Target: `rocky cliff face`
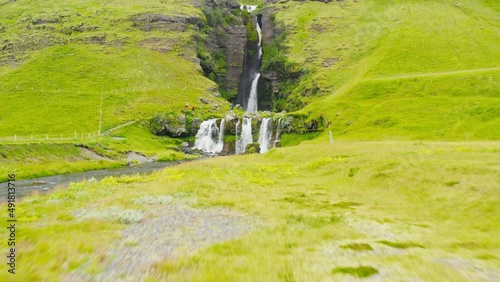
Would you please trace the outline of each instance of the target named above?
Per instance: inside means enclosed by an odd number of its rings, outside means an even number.
[[[226,75],[226,90],[230,92],[234,92],[238,91],[238,86],[243,67],[244,57],[244,51],[246,43],[246,27],[242,25],[232,26],[228,27],[227,32],[227,37],[226,62],[227,66]]]

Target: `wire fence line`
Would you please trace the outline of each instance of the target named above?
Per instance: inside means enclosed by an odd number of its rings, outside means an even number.
[[[7,86],[1,85],[0,88],[0,92],[23,92],[30,91],[42,93],[59,93],[80,95],[85,93],[90,94],[94,94],[98,95],[105,94],[105,95],[122,93],[131,93],[146,92],[171,89],[173,90],[180,91],[187,90],[187,85],[178,85],[169,83],[165,85],[158,85],[136,86],[127,87],[112,89],[100,90],[93,90],[93,91],[77,89],[49,89],[38,87],[26,85]]]
[[[24,143],[34,141],[40,142],[43,141],[60,141],[83,140],[90,140],[99,138],[102,135],[98,132],[86,133],[81,133],[75,132],[72,134],[41,134],[27,135],[29,136],[23,135],[16,135],[10,136],[0,137],[0,143]]]

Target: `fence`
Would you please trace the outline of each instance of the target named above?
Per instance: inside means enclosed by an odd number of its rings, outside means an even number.
[[[90,140],[98,138],[102,135],[98,132],[86,133],[79,133],[75,132],[72,134],[40,134],[27,136],[17,135],[10,136],[4,137],[0,137],[0,143],[27,143],[32,142],[53,141],[61,141],[84,140]]]

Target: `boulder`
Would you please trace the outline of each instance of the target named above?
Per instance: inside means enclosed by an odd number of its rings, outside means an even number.
[[[181,151],[184,153],[191,153],[192,151],[193,150],[189,147],[189,143],[187,142],[183,142],[181,145]]]

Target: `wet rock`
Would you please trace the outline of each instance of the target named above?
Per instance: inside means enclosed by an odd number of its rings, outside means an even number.
[[[227,123],[232,121],[238,118],[234,115],[232,114],[227,114],[225,117],[225,122]]]
[[[181,151],[185,153],[191,153],[191,148],[189,147],[189,143],[187,142],[183,142],[181,145]]]
[[[186,128],[186,116],[182,114],[175,116],[173,115],[165,114],[163,115],[159,115],[150,120],[149,125],[153,134],[158,135],[166,135],[172,137],[179,137],[188,135]]]
[[[238,91],[238,85],[239,83],[244,61],[244,52],[247,39],[246,36],[246,27],[242,25],[240,26],[232,26],[227,29],[227,34],[225,42],[227,52],[226,54],[227,64],[226,77],[225,75],[226,83],[226,87],[227,91],[232,92]]]
[[[196,135],[199,129],[202,122],[203,121],[199,118],[194,118],[191,124],[191,135]]]
[[[154,162],[155,160],[154,158],[150,158],[140,153],[134,152],[128,152],[127,155],[127,164],[128,166],[137,164]]]

